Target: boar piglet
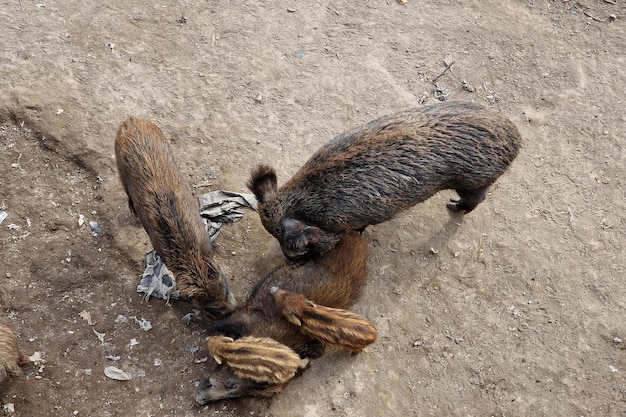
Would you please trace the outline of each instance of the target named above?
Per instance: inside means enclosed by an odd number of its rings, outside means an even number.
[[[360,234],[349,230],[333,249],[320,256],[314,256],[303,264],[286,264],[273,271],[258,283],[247,298],[232,315],[213,323],[213,331],[232,338],[235,342],[242,341],[241,349],[230,349],[228,354],[216,355],[228,357],[237,364],[235,369],[224,364],[218,366],[196,393],[196,401],[201,404],[221,399],[248,396],[270,396],[281,391],[288,382],[274,383],[269,378],[243,378],[241,373],[237,374],[244,364],[250,364],[247,368],[257,374],[264,363],[279,363],[284,360],[273,360],[271,352],[258,354],[246,337],[271,338],[297,354],[302,359],[321,357],[324,351],[324,341],[301,331],[301,326],[296,325],[283,314],[281,306],[275,302],[272,292],[273,287],[296,294],[300,294],[319,305],[345,310],[356,302],[365,283],[367,248]],[[326,314],[328,331],[336,331],[336,321],[332,314]],[[237,352],[242,358],[236,358],[232,352]],[[281,350],[274,350],[282,355],[286,354]],[[254,361],[254,355],[263,360]],[[286,374],[283,368],[279,374]],[[317,332],[324,332],[319,327]],[[209,339],[209,350],[212,343]]]
[[[17,377],[22,375],[20,367],[25,365],[30,362],[28,358],[20,352],[15,334],[12,329],[8,325],[0,323],[0,384],[4,383],[11,376]]]
[[[452,101],[412,109],[380,118],[341,134],[324,145],[278,190],[276,171],[271,166],[261,165],[253,170],[248,186],[259,202],[258,212],[265,229],[279,240],[284,254],[293,261],[312,253],[323,253],[333,247],[346,230],[357,230],[389,220],[397,213],[427,199],[439,191],[453,188],[461,198],[452,200],[447,206],[450,210],[469,213],[484,199],[488,188],[505,172],[518,153],[521,143],[521,137],[515,125],[499,112],[475,103]]]
[[[149,237],[153,247],[170,271],[174,274],[178,288],[182,297],[193,301],[194,305],[211,318],[224,317],[236,308],[236,301],[230,290],[223,272],[214,260],[214,250],[199,212],[199,204],[189,188],[175,162],[170,142],[156,125],[148,120],[133,118],[129,118],[119,127],[115,141],[115,153],[120,180],[128,197],[128,203],[131,210],[138,218]]]

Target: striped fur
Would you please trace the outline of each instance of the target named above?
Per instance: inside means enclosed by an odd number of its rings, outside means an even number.
[[[298,369],[306,367],[308,360],[302,359],[290,348],[270,338],[250,337],[245,337],[235,340],[229,337],[217,335],[210,338],[207,343],[209,352],[218,364],[224,363],[230,367],[237,377],[252,380],[259,383],[278,384],[284,384],[294,377]]]
[[[341,349],[349,350],[356,354],[360,353],[364,348],[374,342],[377,336],[377,330],[371,322],[363,317],[345,309],[332,308],[314,304],[301,294],[297,294],[274,287],[271,291],[276,303],[287,320],[300,327],[301,332],[326,345]]]
[[[18,376],[22,375],[20,367],[28,362],[28,358],[21,354],[19,350],[16,337],[12,329],[7,325],[0,323],[0,384],[11,376]]]

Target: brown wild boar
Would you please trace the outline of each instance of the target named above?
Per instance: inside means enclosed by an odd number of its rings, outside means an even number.
[[[17,342],[17,339],[12,329],[5,324],[0,323],[0,384],[6,381],[11,376],[20,376],[22,373],[20,367],[29,363],[28,358],[20,352]]]
[[[235,340],[227,336],[217,335],[209,338],[207,344],[209,353],[218,364],[226,363],[238,378],[252,380],[259,383],[278,384],[284,384],[294,377],[297,371],[306,367],[309,359],[302,359],[290,348],[270,338],[264,338],[248,336]]]
[[[270,291],[285,318],[300,328],[302,333],[308,335],[324,344],[340,349],[350,350],[355,354],[359,354],[366,347],[375,341],[377,336],[377,330],[371,322],[363,317],[345,309],[339,309],[318,305],[308,300],[301,294],[296,294],[274,287]]]
[[[294,176],[278,189],[275,169],[262,164],[253,171],[248,186],[259,202],[258,212],[265,229],[279,240],[284,253],[290,260],[298,259],[310,253],[323,253],[333,247],[346,230],[357,230],[389,220],[397,213],[427,199],[442,189],[455,189],[460,198],[447,204],[450,210],[469,213],[484,199],[488,188],[505,172],[518,153],[521,143],[520,134],[513,123],[498,112],[472,102],[453,101],[420,107],[379,118],[364,125],[342,133],[321,147],[301,168]]]
[[[279,287],[287,291],[302,295],[318,304],[339,309],[350,308],[357,300],[365,283],[367,248],[365,242],[359,233],[348,230],[334,248],[321,256],[313,256],[304,265],[288,264],[281,266],[259,281],[247,298],[232,315],[213,323],[213,331],[237,339],[249,336],[271,338],[293,350],[301,358],[318,358],[325,352],[323,343],[302,332],[299,326],[293,324],[283,316],[270,291],[272,287]],[[281,391],[286,384],[273,384],[238,377],[230,367],[220,364],[195,394],[196,401],[201,404],[222,399],[249,396],[271,396]],[[328,326],[334,327],[332,319]]]
[[[119,127],[115,141],[115,153],[120,180],[127,194],[131,211],[136,215],[146,231],[155,250],[175,277],[178,288],[182,297],[192,300],[196,306],[211,318],[222,317],[232,312],[236,306],[236,301],[230,290],[223,272],[214,260],[214,250],[199,213],[199,204],[189,188],[175,162],[170,142],[156,125],[150,121],[136,118],[129,118]]]

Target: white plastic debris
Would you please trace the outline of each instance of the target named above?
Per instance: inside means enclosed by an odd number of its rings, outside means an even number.
[[[128,343],[128,348],[131,349],[135,346],[139,344],[139,342],[135,339],[137,338],[132,338],[130,341],[129,345]]]
[[[131,317],[140,325],[140,329],[146,331],[146,332],[153,328],[150,322],[142,317],[143,318],[139,319],[136,317]]]
[[[15,411],[15,407],[13,403],[7,403],[3,404],[3,411],[6,413],[14,413]]]
[[[107,333],[100,333],[98,332],[94,329],[92,329],[94,333],[98,338],[100,340],[101,344],[104,344],[104,338],[106,334]]]
[[[97,323],[92,321],[91,315],[88,311],[84,310],[79,313],[80,317],[87,321],[88,325],[91,326],[95,325]]]
[[[107,355],[105,358],[110,361],[116,362],[116,361],[120,360],[121,357],[120,356],[112,355]]]
[[[122,315],[118,315],[114,322],[119,324],[122,323],[128,323],[128,318]]]
[[[0,214],[0,224],[8,217],[8,213],[4,211],[1,211]]]
[[[61,108],[58,108],[56,112],[57,115],[59,115],[63,113],[65,111]]]
[[[611,365],[609,365],[609,368],[612,373],[617,373],[618,371],[618,370],[615,366]]]
[[[44,362],[45,364],[45,361],[42,356],[41,352],[36,351],[32,355],[28,357],[29,361],[36,367],[38,368],[37,371],[38,373],[42,373],[45,367]]]
[[[105,375],[109,378],[115,380],[126,381],[131,379],[131,375],[124,371],[116,367],[112,366],[107,366],[104,370]]]
[[[89,221],[89,225],[92,230],[95,234],[99,234],[102,233],[102,230],[98,223],[95,221]]]
[[[82,214],[80,214],[78,218],[78,223],[79,227],[83,225],[85,221],[85,216]]]

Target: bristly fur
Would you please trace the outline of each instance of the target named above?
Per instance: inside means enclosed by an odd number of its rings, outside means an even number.
[[[235,338],[242,338],[247,336],[271,338],[295,351],[300,358],[318,358],[324,353],[324,345],[314,338],[302,332],[300,328],[287,320],[281,313],[270,292],[272,286],[303,295],[318,304],[340,309],[348,308],[356,302],[365,283],[366,271],[367,246],[361,235],[353,231],[348,231],[334,248],[321,256],[315,256],[305,263],[298,265],[286,264],[278,268],[259,281],[247,298],[233,314],[213,324],[213,331]],[[250,379],[240,378],[228,366],[219,366],[209,377],[197,392],[196,399],[201,404],[221,399],[248,396],[270,396],[282,390],[285,384],[274,384],[258,383]],[[226,386],[237,387],[230,390],[223,388]]]
[[[259,202],[264,202],[277,190],[277,177],[274,168],[266,165],[258,165],[252,172],[250,178],[247,183],[247,187],[253,192]]]
[[[284,316],[292,323],[300,327],[302,333],[308,335],[314,339],[319,341],[325,345],[329,345],[336,348],[349,350],[356,354],[360,353],[366,347],[375,341],[377,336],[377,331],[373,324],[364,317],[347,310],[327,307],[316,304],[308,300],[302,295],[275,288],[271,290],[275,301]]]
[[[237,377],[254,381],[259,383],[276,384],[284,384],[294,377],[298,369],[305,367],[308,361],[302,359],[290,348],[270,338],[262,338],[249,336],[234,340],[228,337],[218,335],[210,337],[207,343],[209,352],[218,364],[224,363],[229,366]]]
[[[488,189],[508,168],[519,152],[522,140],[518,130],[510,120],[498,112],[476,103],[457,101],[450,101],[421,107],[382,117],[338,135],[315,152],[294,176],[278,189],[272,187],[271,192],[261,192],[258,186],[253,190],[259,201],[258,211],[262,222],[268,232],[278,239],[285,255],[292,260],[299,260],[313,253],[321,254],[333,247],[345,230],[361,230],[367,226],[380,223],[445,189],[455,189],[460,198],[447,204],[450,210],[469,213],[484,199]],[[285,222],[293,220],[320,230],[317,234],[296,233],[285,227]],[[271,167],[265,165],[255,171],[271,171],[276,176]]]
[[[0,383],[2,383],[11,376],[18,377],[22,375],[20,367],[28,363],[28,358],[22,354],[19,350],[16,336],[11,328],[5,324],[0,323]]]
[[[153,247],[176,278],[178,288],[183,297],[193,300],[198,307],[213,317],[222,317],[233,311],[236,306],[234,297],[228,288],[224,275],[213,259],[214,255],[213,246],[205,230],[199,211],[199,205],[175,162],[170,143],[161,130],[152,122],[142,119],[131,118],[120,124],[115,141],[115,153],[120,180],[128,196],[130,209],[135,213],[149,236]]]

